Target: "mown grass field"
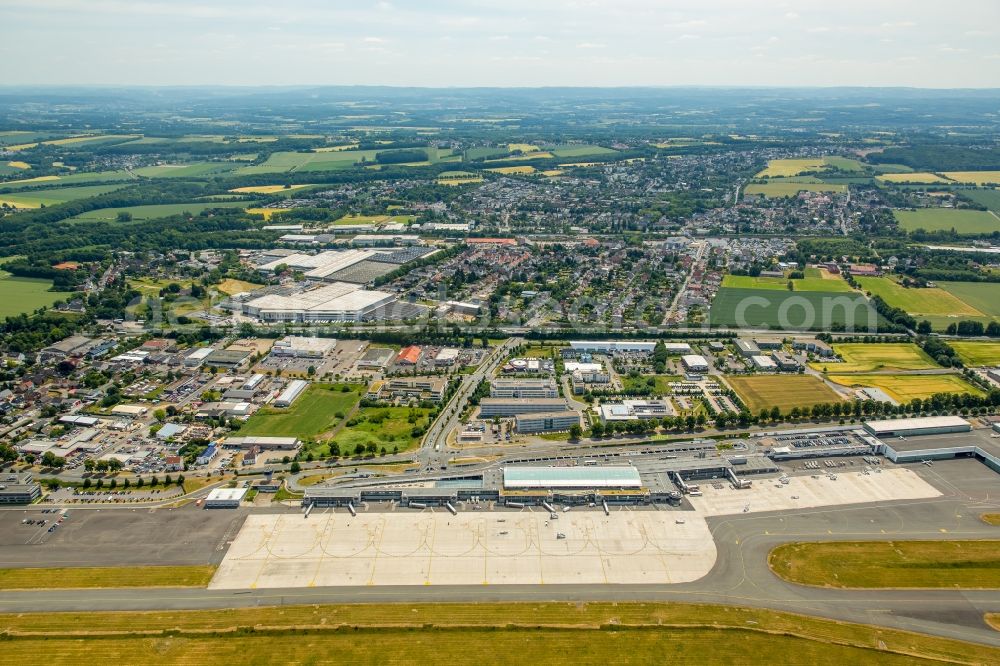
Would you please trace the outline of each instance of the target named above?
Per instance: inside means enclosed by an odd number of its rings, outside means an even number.
[[[775,159],[769,161],[767,167],[755,175],[755,178],[761,178],[784,177],[796,176],[802,173],[824,170],[827,166],[824,158],[820,157],[814,158],[795,158]]]
[[[78,185],[89,183],[129,181],[134,180],[134,176],[123,170],[118,171],[84,172],[62,175],[53,175],[9,181],[0,183],[0,188],[12,191],[18,191],[37,186],[41,183],[48,183],[61,186]]]
[[[776,406],[780,408],[782,412],[787,414],[793,407],[810,408],[814,405],[841,402],[840,396],[820,379],[812,375],[748,375],[746,376],[729,376],[724,379],[741,398],[749,410],[755,414],[762,409],[770,409]]]
[[[906,403],[916,398],[925,399],[939,393],[969,393],[982,396],[982,391],[969,383],[956,374],[940,374],[928,375],[910,374],[904,375],[882,374],[836,374],[837,364],[829,364],[828,368],[831,373],[826,377],[831,381],[846,386],[879,388],[901,403]]]
[[[216,566],[199,566],[93,567],[65,568],[28,568],[0,569],[0,590],[43,589],[122,588],[147,587],[206,587],[215,572]]]
[[[712,326],[731,326],[799,329],[820,328],[828,331],[832,325],[838,324],[864,331],[884,321],[860,294],[831,291],[807,291],[793,292],[769,289],[750,289],[721,287],[711,305],[710,320]]]
[[[1000,588],[1000,541],[988,540],[962,541],[882,541],[793,543],[781,545],[771,551],[768,561],[771,568],[778,576],[795,583],[815,586],[848,588]]]
[[[558,158],[567,158],[589,156],[599,156],[616,154],[620,151],[596,145],[584,144],[562,144],[553,146],[544,146],[543,150],[548,151]]]
[[[523,664],[528,654],[532,665],[565,664],[568,656],[578,664],[625,664],[806,663],[818,665],[946,663],[979,664],[996,663],[1000,656],[999,648],[897,630],[766,610],[701,604],[616,603],[391,604],[248,607],[234,612],[200,611],[29,613],[0,615],[0,631],[8,637],[3,646],[6,658],[31,664],[43,653],[47,664],[74,664],[93,661],[131,663],[140,654],[144,663],[194,664],[208,666],[250,661],[255,663],[466,664],[471,646],[489,645],[475,654],[477,664]]]
[[[0,271],[0,320],[23,313],[30,313],[40,307],[50,306],[57,300],[65,299],[69,294],[49,291],[52,285],[52,281],[43,279],[18,277],[4,271]]]
[[[246,206],[246,202],[240,202],[218,201],[220,202],[203,202],[193,203],[144,205],[121,208],[104,208],[86,212],[69,219],[82,220],[116,221],[119,214],[123,212],[131,214],[133,221],[154,219],[184,214],[198,215],[206,210],[221,208],[242,208]]]
[[[18,208],[38,208],[42,206],[49,206],[76,200],[93,197],[120,189],[124,185],[102,185],[98,186],[60,187],[5,194],[0,194],[0,204],[6,203]]]
[[[139,168],[134,171],[137,175],[149,178],[170,178],[201,177],[231,171],[237,167],[237,163],[229,162],[200,162],[191,164],[150,166]]]
[[[947,231],[953,229],[960,234],[990,233],[996,231],[1000,231],[1000,218],[988,211],[944,208],[926,208],[914,210],[894,210],[893,213],[901,228],[907,231],[913,231],[920,229],[927,231]]]
[[[926,288],[905,288],[891,278],[883,277],[857,277],[857,281],[864,290],[880,297],[891,306],[900,308],[917,318],[926,315],[952,318],[956,321],[963,317],[972,317],[983,316],[983,312],[948,290],[940,287]]]
[[[802,191],[816,192],[843,193],[847,191],[847,186],[843,184],[825,183],[803,183],[784,181],[785,182],[762,183],[751,183],[744,187],[743,194],[748,195],[762,195],[768,198],[796,197]]]
[[[964,364],[970,366],[977,366],[996,365],[1000,364],[1000,342],[960,341],[949,340],[948,343],[957,353]]]
[[[851,287],[841,278],[818,268],[808,268],[804,270],[805,278],[794,279],[771,277],[728,275],[724,276],[722,286],[727,287],[750,289],[762,289],[778,291],[789,291],[788,286],[790,281],[792,285],[792,291],[801,292],[837,292],[848,293],[852,291]]]
[[[270,194],[285,192],[289,192],[308,187],[314,186],[310,184],[293,184],[291,185],[266,185],[242,187],[230,189],[229,192],[238,193],[247,193]]]
[[[504,175],[529,175],[535,172],[535,167],[528,165],[522,166],[510,166],[485,169],[488,171]]]
[[[994,189],[978,189],[976,190],[970,190],[962,191],[961,195],[987,208],[996,214],[1000,214],[1000,190]]]
[[[964,302],[970,307],[988,316],[995,317],[1000,317],[1000,284],[983,282],[938,282],[939,287]]]
[[[885,343],[875,344],[853,343],[832,344],[836,353],[844,360],[840,363],[832,363],[820,361],[811,363],[811,367],[825,367],[836,373],[869,372],[887,370],[913,370],[934,369],[939,367],[927,354],[914,343]]]
[[[239,435],[314,437],[328,430],[343,419],[357,403],[364,388],[358,385],[330,384],[313,383],[287,408],[264,407],[252,416],[239,431]],[[347,393],[342,390],[344,386],[349,387]]]

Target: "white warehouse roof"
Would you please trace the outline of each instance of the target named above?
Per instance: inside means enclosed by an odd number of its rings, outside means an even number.
[[[217,488],[212,490],[206,498],[206,503],[209,504],[217,502],[238,502],[242,500],[247,491],[247,488]]]
[[[504,488],[637,488],[642,486],[637,468],[631,466],[558,467],[557,467],[508,466],[503,468]]]
[[[901,433],[907,431],[917,431],[939,429],[955,432],[971,430],[971,424],[966,420],[957,416],[934,416],[930,417],[922,417],[869,421],[865,423],[865,428],[875,435],[890,433]]]

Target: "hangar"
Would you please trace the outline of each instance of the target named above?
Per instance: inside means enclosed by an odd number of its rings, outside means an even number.
[[[956,416],[937,416],[873,421],[866,422],[864,426],[868,432],[877,437],[929,435],[971,431],[971,424],[963,418]]]
[[[211,491],[207,497],[204,504],[205,508],[238,508],[247,491],[247,488],[216,488]]]

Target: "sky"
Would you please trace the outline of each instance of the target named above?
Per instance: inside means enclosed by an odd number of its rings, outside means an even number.
[[[462,0],[388,1],[350,0],[0,0],[0,84],[283,85],[503,86],[667,86],[671,85],[1000,87],[1000,0],[795,0]]]

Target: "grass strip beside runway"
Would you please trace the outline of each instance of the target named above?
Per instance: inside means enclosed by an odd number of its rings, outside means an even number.
[[[775,574],[793,583],[825,587],[852,588],[946,588],[991,589],[1000,588],[1000,540],[933,540],[929,541],[879,541],[792,543],[779,546],[771,551],[768,562]]]
[[[787,663],[790,654],[796,662],[816,664],[918,663],[931,660],[948,663],[1000,663],[1000,649],[909,632],[760,609],[717,605],[668,603],[487,603],[483,604],[394,604],[255,607],[223,610],[127,612],[20,613],[0,615],[5,657],[15,663],[45,654],[47,664],[64,664],[88,660],[132,662],[141,653],[144,663],[160,663],[212,665],[251,660],[255,663],[465,663],[473,646],[490,646],[475,653],[477,664],[565,663],[569,654],[579,663]]]
[[[24,568],[0,569],[0,590],[53,589],[166,587],[206,587],[214,574],[216,566],[200,566],[96,567],[42,568]]]

